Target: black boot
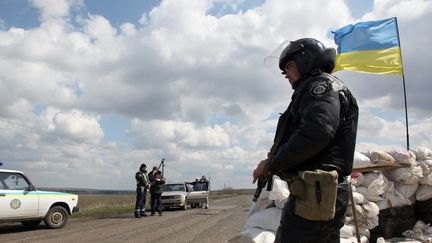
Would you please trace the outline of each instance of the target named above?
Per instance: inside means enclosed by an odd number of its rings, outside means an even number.
[[[141,216],[139,212],[135,211],[134,215],[136,219],[137,218],[141,218]]]

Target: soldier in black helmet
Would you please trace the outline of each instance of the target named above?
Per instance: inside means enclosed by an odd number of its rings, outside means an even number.
[[[146,194],[149,186],[149,179],[147,173],[146,166],[147,165],[143,163],[140,167],[138,172],[136,172],[135,176],[137,189],[136,190],[136,199],[135,210],[134,214],[136,218],[139,218],[147,216],[145,213]]]
[[[358,115],[358,107],[355,99],[348,88],[338,79],[331,74],[335,64],[336,51],[332,48],[326,48],[320,41],[310,38],[304,38],[291,42],[282,52],[279,59],[279,67],[294,89],[290,104],[285,112],[280,116],[273,145],[268,155],[268,159],[261,161],[253,173],[253,183],[258,179],[264,179],[272,174],[277,175],[288,182],[290,195],[283,211],[275,242],[291,243],[296,242],[340,242],[339,230],[344,224],[344,219],[348,201],[349,191],[346,179],[351,173],[356,139]]]

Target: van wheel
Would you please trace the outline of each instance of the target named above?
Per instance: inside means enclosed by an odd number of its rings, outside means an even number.
[[[41,222],[43,220],[32,220],[30,221],[22,221],[21,223],[25,226],[29,227],[33,227],[38,226]]]
[[[68,214],[65,208],[60,206],[55,206],[50,209],[45,217],[44,221],[45,223],[48,227],[53,229],[60,228],[64,227],[68,220]]]

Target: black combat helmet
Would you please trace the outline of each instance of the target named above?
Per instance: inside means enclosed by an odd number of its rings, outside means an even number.
[[[315,39],[311,38],[303,38],[295,41],[291,41],[290,43],[282,52],[279,59],[279,67],[284,73],[286,64],[292,60],[297,64],[299,71],[303,74],[307,74],[314,70],[322,68],[325,73],[331,73],[335,66],[336,58],[336,52],[334,48],[327,48],[319,41]]]

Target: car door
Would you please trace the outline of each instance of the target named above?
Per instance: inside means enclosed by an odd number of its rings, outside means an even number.
[[[206,189],[199,185],[196,184],[192,186],[192,190],[189,194],[188,197],[188,201],[193,202],[199,203],[204,202],[206,201],[207,195],[207,191],[203,190]]]
[[[29,191],[29,187],[30,183],[28,181],[23,175],[19,173],[9,172],[0,172],[0,218],[27,218],[36,217],[38,213],[39,205],[39,200],[37,191]]]

